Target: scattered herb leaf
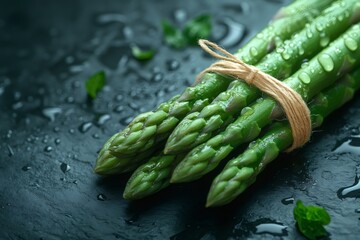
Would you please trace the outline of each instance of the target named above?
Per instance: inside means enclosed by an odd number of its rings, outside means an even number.
[[[100,71],[91,76],[89,78],[86,82],[86,90],[89,96],[94,99],[99,91],[104,87],[105,83],[105,73],[104,71]]]
[[[186,23],[184,28],[183,33],[187,40],[189,44],[197,44],[198,40],[202,38],[207,38],[210,36],[212,28],[211,21],[211,16],[207,14],[203,14],[198,16],[191,20]]]
[[[295,207],[293,211],[295,220],[297,221],[298,227],[301,233],[306,237],[311,240],[316,239],[319,237],[326,236],[327,234],[324,225],[328,225],[330,222],[330,216],[324,208],[316,206],[305,206],[302,201],[298,200]]]
[[[165,42],[169,45],[176,48],[182,48],[186,46],[187,44],[187,42],[181,30],[175,27],[167,20],[163,20],[162,23],[162,28],[165,39]]]
[[[167,44],[175,48],[182,48],[188,45],[192,45],[197,44],[197,41],[201,38],[207,38],[210,36],[212,28],[211,21],[211,16],[207,14],[203,14],[196,17],[186,22],[183,30],[179,29],[174,26],[167,20],[162,20],[162,28],[165,40]]]
[[[134,46],[130,49],[132,50],[132,55],[137,59],[143,61],[151,59],[155,54],[155,49],[145,50],[140,49],[138,46]]]

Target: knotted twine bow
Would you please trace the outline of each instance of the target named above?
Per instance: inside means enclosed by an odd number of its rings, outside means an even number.
[[[261,71],[255,67],[247,64],[237,58],[216,44],[207,40],[199,39],[199,44],[203,50],[219,60],[203,71],[197,76],[195,83],[198,83],[206,73],[213,72],[224,75],[243,80],[250,85],[252,85],[273,98],[281,105],[289,122],[292,131],[293,139],[293,144],[287,151],[289,152],[304,145],[310,138],[312,128],[311,127],[310,111],[301,96],[295,91],[277,79]],[[218,52],[222,53],[223,55],[216,53]]]

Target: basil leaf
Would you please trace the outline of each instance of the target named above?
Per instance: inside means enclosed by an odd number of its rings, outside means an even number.
[[[187,45],[187,41],[184,36],[182,32],[178,29],[173,26],[168,20],[163,20],[162,23],[162,28],[165,39],[165,42],[169,45],[176,48],[182,48],[186,46]]]
[[[202,38],[209,38],[211,33],[212,28],[211,21],[211,16],[207,14],[203,14],[198,16],[191,20],[186,23],[184,29],[183,33],[188,43],[193,44],[197,44],[198,40]]]
[[[104,71],[100,71],[88,78],[88,79],[86,82],[86,90],[89,96],[94,99],[99,91],[104,87],[105,83],[105,73]]]
[[[326,236],[326,231],[324,226],[330,223],[331,219],[329,215],[325,209],[321,207],[315,206],[305,206],[302,201],[298,200],[295,207],[293,212],[295,221],[297,221],[299,230],[303,235],[309,239],[316,239],[319,237]]]
[[[155,49],[145,50],[143,50],[136,46],[134,46],[130,49],[132,50],[132,54],[136,59],[144,61],[147,60],[151,59],[155,54]]]

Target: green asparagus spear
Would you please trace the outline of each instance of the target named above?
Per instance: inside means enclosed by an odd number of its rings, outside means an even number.
[[[218,205],[217,202],[222,202],[226,203],[234,198],[246,188],[255,179],[253,175],[258,173],[259,166],[263,166],[277,157],[278,153],[291,145],[292,141],[291,129],[285,121],[274,125],[266,135],[249,146],[245,153],[228,163],[222,174],[217,177],[214,183],[213,191],[210,191],[208,205]],[[176,165],[184,156],[182,155],[168,155],[160,154],[136,169],[127,183],[124,193],[124,198],[129,199],[139,199],[155,193],[170,185],[170,180],[172,172]],[[326,116],[352,98],[354,94],[360,87],[360,70],[344,77],[338,84],[337,82],[327,89],[312,99],[310,107],[313,128],[319,127]],[[235,190],[231,186],[236,184],[239,188]],[[230,170],[232,177],[228,182]],[[236,181],[240,183],[233,183],[230,181]]]
[[[153,157],[147,162],[137,168],[132,175],[128,181],[123,195],[124,199],[140,199],[159,191],[166,187],[170,184],[170,179],[172,172],[178,162],[182,159],[183,155],[168,155],[160,154]]]
[[[322,10],[328,7],[335,0],[325,0],[321,1],[317,0],[298,0],[288,6],[281,8],[274,17],[271,25],[259,33],[235,54],[236,57],[240,59],[244,59],[247,63],[253,65],[257,63],[268,53],[283,43],[283,41],[291,37],[296,32],[301,30],[307,22],[312,20],[312,18],[318,16]]]
[[[114,143],[104,145],[103,150],[107,154],[100,154],[96,164],[95,171],[100,174],[114,174],[124,172],[120,166],[125,166],[129,158],[135,159],[132,165],[139,164],[143,159],[138,156],[140,152],[145,156],[148,149],[160,142],[167,137],[181,119],[188,113],[192,111],[198,111],[206,105],[207,101],[211,100],[224,90],[225,90],[229,83],[229,79],[213,74],[208,74],[203,81],[192,87],[187,88],[181,96],[166,102],[153,112],[149,112],[135,118],[122,132],[116,133],[113,137]],[[287,7],[280,10],[277,18],[254,39],[244,46],[242,50],[238,51],[237,56],[245,61],[253,63],[258,61],[272,49],[275,42],[281,42],[303,27],[309,21],[315,16],[328,4],[334,0],[326,0],[320,1],[312,0],[308,1],[304,0],[298,0]],[[254,49],[259,49],[257,54],[254,54]],[[284,22],[286,18],[286,28],[284,28]]]
[[[291,129],[287,122],[280,122],[274,124],[268,132],[261,138],[250,144],[246,151],[237,157],[229,161],[223,170],[214,180],[208,194],[206,206],[219,206],[229,203],[239,195],[250,185],[255,181],[257,175],[263,170],[265,166],[276,158],[280,152],[289,147],[293,141]],[[339,83],[320,94],[311,101],[310,108],[313,128],[319,127],[323,122],[324,118],[351,99],[356,91],[360,89],[360,71],[359,69],[353,73],[348,75]]]
[[[171,181],[174,182],[183,182],[195,180],[214,169],[222,159],[223,159],[236,147],[243,143],[251,141],[260,133],[261,129],[273,120],[282,116],[281,108],[277,105],[276,101],[269,97],[267,97],[255,103],[250,107],[234,122],[228,126],[225,130],[209,140],[190,151],[175,169]],[[284,81],[288,86],[297,92],[307,101],[323,89],[330,85],[342,74],[356,66],[360,61],[360,48],[358,45],[360,41],[360,24],[355,24],[345,33],[307,63],[291,77]]]
[[[311,57],[319,51],[348,28],[352,23],[356,14],[360,15],[360,7],[353,7],[360,2],[354,0],[349,1],[339,1],[329,8],[325,10],[324,14],[315,19],[312,23],[296,34],[289,41],[285,41],[284,45],[275,51],[267,55],[257,66],[261,70],[280,80],[291,75],[303,59]],[[227,91],[221,93],[214,101],[199,112],[194,112],[186,117],[177,126],[168,139],[165,149],[166,153],[174,154],[190,150],[209,139],[232,122],[240,113],[243,108],[260,96],[260,91],[253,89],[245,83],[240,81],[236,81],[231,83]]]

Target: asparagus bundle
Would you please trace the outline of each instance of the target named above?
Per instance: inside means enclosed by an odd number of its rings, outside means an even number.
[[[188,153],[182,161],[176,167],[172,176],[171,182],[183,182],[195,180],[214,169],[232,150],[240,145],[240,144],[254,140],[259,134],[262,128],[274,120],[282,117],[282,111],[277,105],[276,101],[269,97],[264,97],[247,108],[246,111],[223,131],[204,143],[196,147]],[[349,30],[307,63],[292,76],[284,81],[290,87],[301,95],[306,102],[323,89],[331,85],[342,74],[357,65],[360,61],[360,47],[357,46],[360,41],[360,24],[355,24]]]
[[[123,196],[128,199],[136,199],[144,197],[162,189],[170,184],[170,177],[172,182],[186,182],[194,180],[214,169],[220,161],[226,157],[231,151],[242,143],[253,140],[260,132],[262,127],[269,123],[272,118],[278,118],[282,113],[276,105],[276,102],[270,98],[266,98],[258,101],[251,107],[222,133],[216,136],[205,144],[201,145],[190,152],[185,157],[182,155],[161,155],[151,158],[150,161],[139,167],[133,174],[128,182]],[[299,91],[305,100],[309,100],[322,89],[330,85],[342,74],[360,63],[360,47],[351,44],[360,43],[360,35],[356,33],[360,31],[360,24],[357,24],[352,27],[343,35],[302,67],[299,71],[285,81],[295,90]],[[317,100],[323,96],[327,97],[328,91],[316,97],[311,106],[312,114],[323,115],[324,118],[327,114],[317,111],[327,107],[329,113],[339,105],[333,104],[326,105],[326,102]],[[328,60],[332,59],[332,69],[325,65],[323,60],[324,56],[329,56]],[[346,96],[351,96],[350,94],[331,100],[341,103],[346,100]],[[306,73],[311,81],[303,81],[303,73]],[[336,84],[333,89],[340,88]],[[314,127],[320,125],[313,122]],[[332,94],[329,98],[334,98]],[[334,92],[338,90],[330,90]],[[288,141],[290,146],[291,141]]]
[[[272,98],[264,96],[257,90],[240,81],[213,73],[205,76],[200,83],[186,89],[182,95],[177,96],[162,104],[153,112],[145,113],[135,118],[126,128],[109,139],[100,152],[95,169],[97,173],[109,175],[135,170],[127,184],[124,195],[128,199],[138,199],[154,193],[174,182],[192,181],[211,171],[236,148],[243,144],[254,140],[262,132],[263,136],[257,140],[242,154],[229,162],[223,171],[214,181],[208,196],[207,206],[214,206],[226,204],[232,200],[252,183],[265,166],[292,143],[292,133],[286,121],[273,124],[274,120],[284,117],[282,110]],[[342,76],[355,69],[360,62],[360,24],[354,24],[360,20],[360,3],[356,0],[339,0],[316,17],[331,1],[299,0],[280,11],[274,21],[243,48],[236,53],[236,57],[248,63],[256,64],[259,69],[278,78],[301,95],[306,102],[311,101],[309,108],[311,112],[313,128],[319,126],[327,115],[347,101],[360,86],[360,70],[354,72],[343,80],[336,82]],[[314,12],[304,12],[310,6],[317,10]],[[261,129],[272,124],[267,132]],[[293,26],[283,29],[286,22]],[[174,151],[177,155],[165,154]],[[167,147],[163,148],[167,139]],[[149,157],[149,161],[141,165]],[[306,16],[305,20],[299,16]],[[305,60],[312,57],[310,61]]]
[[[137,117],[121,132],[117,133],[106,142],[99,155],[96,163],[95,172],[106,175],[120,173],[132,170],[153,153],[156,146],[161,146],[163,141],[167,138],[179,122],[190,112],[198,112],[211,101],[220,93],[226,89],[231,81],[230,79],[216,74],[207,74],[200,83],[192,87],[187,88],[181,96],[176,96],[167,102],[160,105],[155,111],[142,114]],[[241,49],[235,55],[246,62],[253,64],[261,60],[268,52],[302,28],[310,21],[333,0],[316,1],[299,0],[280,10],[272,23]],[[286,22],[287,28],[282,27]]]
[[[357,1],[336,2],[332,7],[326,9],[325,13],[317,18],[309,25],[282,46],[274,54],[269,54],[256,66],[261,70],[280,80],[289,76],[287,73],[292,73],[292,70],[297,68],[299,64],[304,58],[308,58],[325,46],[349,27],[353,21],[353,16],[360,14],[360,9],[354,7]],[[241,111],[241,109],[260,96],[260,92],[250,87],[244,82],[236,81],[229,86],[228,90],[223,92],[211,103],[199,112],[194,112],[186,117],[175,129],[168,139],[164,152],[174,154],[189,150],[204,142],[217,134],[219,130],[223,129],[235,119]],[[340,20],[334,21],[334,17],[346,15]]]

